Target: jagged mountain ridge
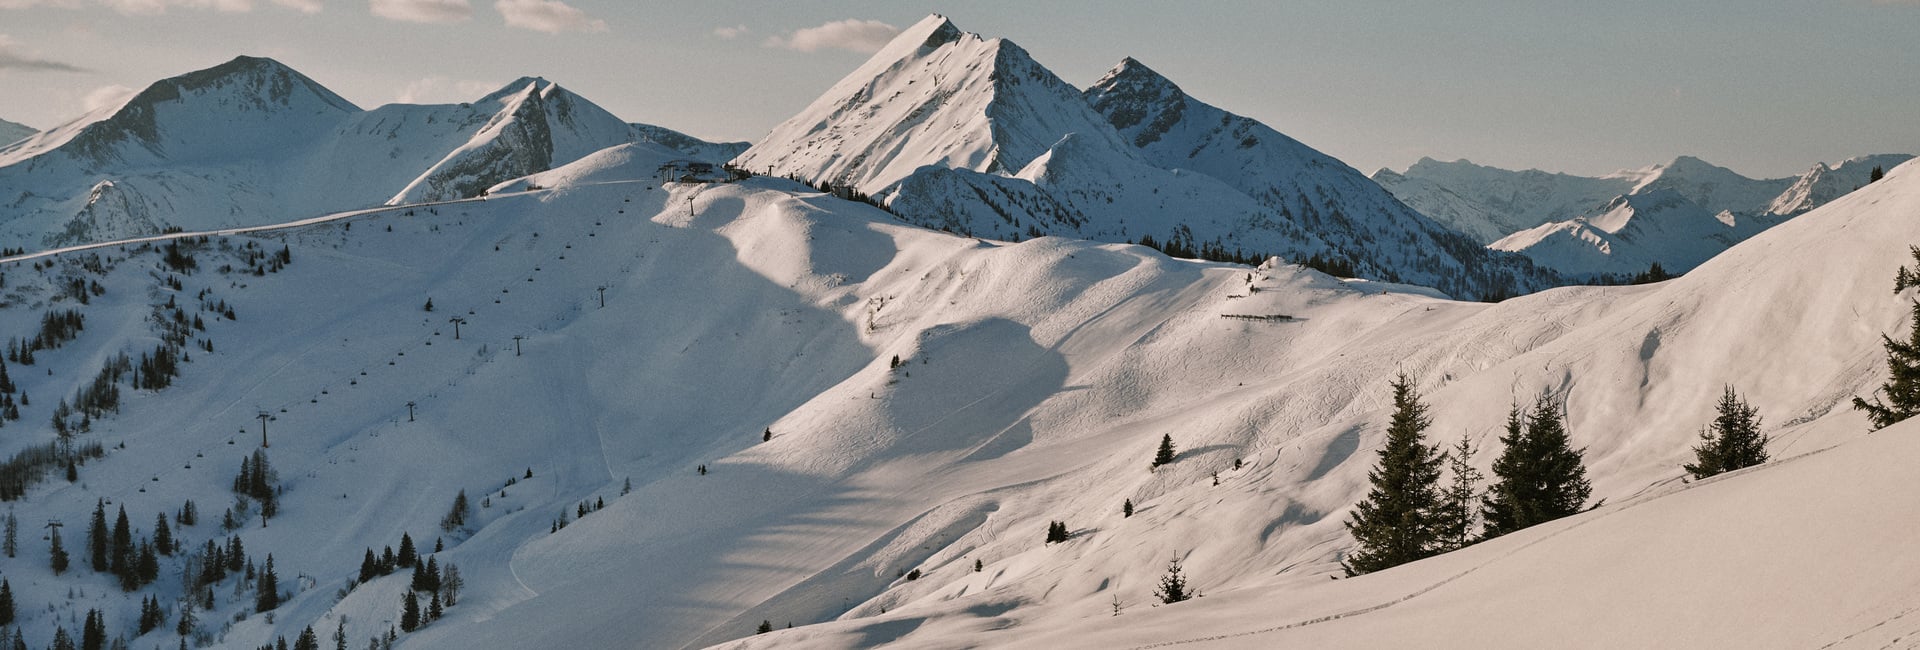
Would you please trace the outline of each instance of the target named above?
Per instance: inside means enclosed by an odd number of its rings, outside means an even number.
[[[643,141],[664,143],[691,158],[718,162],[745,145],[710,144],[657,126],[628,124],[589,101],[541,78],[522,78],[472,103],[436,105],[393,104],[365,111],[276,60],[243,56],[215,67],[156,82],[121,105],[107,107],[0,149],[0,238],[17,246],[53,246],[148,234],[170,226],[196,229],[277,222],[338,209],[472,196],[499,182],[549,169],[610,146]]]
[[[1157,167],[1196,171],[1217,178],[1283,216],[1293,218],[1369,273],[1421,279],[1425,284],[1446,276],[1479,276],[1480,284],[1529,286],[1528,265],[1506,255],[1479,253],[1474,242],[1411,209],[1355,169],[1256,120],[1222,110],[1192,97],[1164,76],[1128,56],[1084,92],[1088,102]]]
[[[1861,156],[1830,167],[1821,162],[1799,177],[1755,180],[1687,155],[1668,163],[1593,178],[1531,170],[1517,172],[1476,165],[1468,161],[1440,162],[1424,158],[1402,173],[1381,169],[1372,177],[1397,196],[1436,219],[1486,242],[1490,248],[1524,254],[1537,263],[1576,279],[1618,277],[1644,271],[1658,261],[1667,272],[1684,272],[1745,238],[1866,185],[1872,168],[1889,169],[1913,158],[1905,153]],[[1627,222],[1650,213],[1662,213],[1658,223],[1632,228]],[[1676,227],[1676,219],[1692,224]]]
[[[733,162],[750,170],[869,195],[911,223],[1000,239],[1055,235],[1131,243],[1145,237],[1214,255],[1273,253],[1292,260],[1338,260],[1366,277],[1435,286],[1453,295],[1485,298],[1550,287],[1554,278],[1516,257],[1486,251],[1410,211],[1351,168],[1249,119],[1233,117],[1234,144],[1252,139],[1252,158],[1243,158],[1228,142],[1184,158],[1171,155],[1175,140],[1211,141],[1210,124],[1179,122],[1183,111],[1231,116],[1189,98],[1161,79],[1184,102],[1176,112],[1149,102],[1166,97],[1130,96],[1149,84],[1121,85],[1135,75],[1153,74],[1131,59],[1093,89],[1076,90],[1009,41],[964,32],[937,14],[916,24]],[[1167,124],[1149,137],[1127,115],[1151,111]],[[1258,161],[1254,169],[1231,170],[1248,160]]]

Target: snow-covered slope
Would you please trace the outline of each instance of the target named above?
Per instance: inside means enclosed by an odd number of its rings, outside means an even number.
[[[1899,470],[1920,457],[1909,424],[1866,438],[1864,419],[1845,404],[1881,378],[1880,334],[1903,331],[1913,295],[1887,292],[1920,228],[1898,216],[1920,209],[1920,168],[1908,163],[1877,183],[1739,244],[1680,279],[1646,287],[1558,289],[1488,307],[1448,304],[1372,305],[1399,313],[1394,324],[1342,322],[1354,343],[1322,351],[1324,367],[1260,379],[1217,365],[1224,386],[1190,412],[1140,427],[1124,454],[1076,465],[1024,492],[1029,519],[1013,519],[1015,495],[995,495],[987,524],[924,536],[949,549],[914,565],[925,573],[878,607],[859,607],[832,623],[744,639],[736,647],[980,646],[1147,647],[1185,641],[1208,647],[1394,647],[1415,643],[1447,647],[1790,646],[1877,647],[1912,634],[1920,567],[1900,552],[1910,526],[1898,513],[1915,507]],[[1364,472],[1381,437],[1385,377],[1396,369],[1423,378],[1436,432],[1492,444],[1508,403],[1543,390],[1566,400],[1571,432],[1608,507],[1445,556],[1358,579],[1328,581],[1348,539],[1340,523],[1366,487]],[[1759,406],[1773,440],[1774,464],[1687,488],[1679,470],[1718,390],[1734,385]],[[1168,557],[1180,558],[1203,599],[1170,607],[1146,606]],[[1175,480],[1141,471],[1160,430],[1195,452]],[[1041,545],[1041,522],[1064,519],[1077,532],[1065,544]],[[1289,348],[1302,347],[1327,314],[1310,312]],[[1130,494],[1139,512],[1123,519],[1112,504]],[[1324,411],[1343,389],[1362,392],[1355,402]]]
[[[1114,617],[1092,610],[1076,616],[1024,617],[1017,608],[993,618],[994,608],[959,599],[932,609],[753,638],[732,647],[863,647],[883,639],[905,647],[966,647],[978,645],[1066,648],[1196,647],[1201,648],[1476,648],[1503,647],[1603,648],[1638,647],[1734,648],[1791,647],[1855,649],[1905,647],[1920,630],[1911,615],[1920,602],[1911,586],[1920,582],[1920,556],[1904,551],[1911,540],[1894,515],[1920,510],[1908,469],[1920,455],[1920,425],[1905,422],[1875,436],[1704,483],[1668,486],[1639,498],[1504,537],[1440,557],[1351,580],[1307,581],[1280,587],[1205,592],[1205,597],[1173,606],[1147,607],[1135,599]]]
[[[1015,240],[1049,234],[1128,243],[1147,237],[1215,258],[1276,254],[1295,261],[1317,258],[1347,265],[1366,277],[1426,284],[1463,297],[1494,297],[1549,287],[1555,278],[1515,256],[1486,252],[1412,212],[1351,169],[1270,129],[1192,100],[1144,67],[1130,61],[1083,95],[1008,41],[965,33],[937,14],[918,23],[734,161],[747,170],[870,195],[908,222],[985,237]],[[1218,133],[1210,120],[1215,116],[1233,121]],[[1207,146],[1199,152],[1173,150],[1188,145]],[[1145,123],[1132,115],[1154,113]],[[1190,106],[1192,120],[1180,120]]]
[[[1206,600],[1369,581],[1327,581],[1348,541],[1340,521],[1363,492],[1393,374],[1410,373],[1433,403],[1434,432],[1492,441],[1511,400],[1546,390],[1564,399],[1599,496],[1617,505],[1670,486],[1722,386],[1732,383],[1761,408],[1782,458],[1861,438],[1865,420],[1844,406],[1879,380],[1880,334],[1901,329],[1912,297],[1889,294],[1889,278],[1920,229],[1902,216],[1920,209],[1920,167],[1906,164],[1878,183],[1743,243],[1682,278],[1653,286],[1555,289],[1493,305],[1452,301],[1287,266],[1243,267],[1172,260],[1141,247],[1044,237],[1016,244],[979,241],[898,224],[889,214],[775,179],[659,186],[649,175],[658,150],[639,146],[602,153],[534,181],[504,185],[485,201],[397,209],[313,226],[195,243],[199,273],[167,273],[155,249],[116,247],[10,264],[0,331],[30,333],[48,307],[83,309],[82,336],[11,374],[34,397],[0,451],[53,439],[40,423],[115,351],[153,349],[156,306],[176,301],[208,322],[177,384],[158,392],[125,389],[125,404],[78,438],[114,447],[77,478],[38,483],[14,509],[30,525],[61,517],[74,529],[99,497],[143,522],[195,498],[203,523],[180,532],[194,543],[239,534],[254,557],[272,552],[290,600],[267,622],[236,578],[220,583],[202,629],[210,643],[243,648],[345,619],[350,641],[384,633],[400,608],[405,573],[353,585],[364,549],[444,538],[439,564],[459,564],[468,585],[445,618],[402,638],[404,647],[683,647],[747,637],[760,622],[827,625],[753,640],[831,645],[1028,645],[1026,636],[1109,619],[1115,596],[1136,616],[1169,556],[1181,556]],[[57,579],[45,568],[46,542],[28,535],[19,558],[0,559],[35,646],[94,607],[137,647],[176,645],[170,628],[134,635],[136,600],[85,567]],[[271,527],[216,528],[240,458],[258,434],[264,410],[284,491]],[[443,532],[436,526],[459,490],[478,502],[468,531]],[[153,592],[176,614],[180,559],[168,558]],[[1145,463],[1164,433],[1182,450],[1174,463],[1149,472]],[[102,285],[85,306],[60,297],[73,277]],[[1075,532],[1067,544],[1042,544],[1043,524],[1059,519]],[[293,263],[275,273],[248,273],[284,244]],[[1372,592],[1288,610],[1311,616],[1341,602],[1375,604]],[[606,506],[549,533],[586,503]],[[233,321],[201,306],[218,301],[238,312]]]
[[[629,124],[550,82],[524,78],[472,104],[427,106],[391,105],[364,112],[305,76],[268,58],[240,57],[220,66],[157,82],[120,106],[111,106],[0,149],[0,240],[11,246],[55,246],[153,233],[172,226],[193,229],[278,222],[340,209],[400,201],[436,200],[472,195],[493,184],[560,165],[609,146],[652,139],[666,140],[692,157],[718,162],[733,150],[725,145],[710,145],[664,129]]]
[[[0,119],[0,146],[4,146],[25,138],[38,132],[38,130],[25,125]]]

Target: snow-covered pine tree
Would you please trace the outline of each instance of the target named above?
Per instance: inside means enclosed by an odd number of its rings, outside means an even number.
[[[1765,463],[1768,458],[1766,447],[1769,437],[1759,433],[1761,422],[1756,409],[1739,396],[1730,384],[1716,407],[1717,417],[1700,433],[1701,443],[1693,448],[1697,461],[1682,466],[1695,480]]]
[[[1426,445],[1424,433],[1430,424],[1425,408],[1407,375],[1401,373],[1392,384],[1394,408],[1388,427],[1386,444],[1377,452],[1378,460],[1369,477],[1372,487],[1366,499],[1356,505],[1346,526],[1358,546],[1341,564],[1348,577],[1373,572],[1431,556],[1440,550],[1442,506],[1439,478],[1443,456],[1436,445]]]

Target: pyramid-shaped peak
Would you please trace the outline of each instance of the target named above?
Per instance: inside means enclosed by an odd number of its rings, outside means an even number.
[[[1129,56],[1124,58],[1104,75],[1100,81],[1096,82],[1094,86],[1100,86],[1112,82],[1120,82],[1138,84],[1150,84],[1174,86],[1173,82],[1136,59]]]
[[[302,89],[332,107],[347,111],[358,111],[358,107],[285,64],[271,58],[242,55],[212,67],[161,80],[150,85],[131,100],[128,105],[147,106],[221,88],[233,88],[247,95],[253,104],[287,104],[297,89]]]

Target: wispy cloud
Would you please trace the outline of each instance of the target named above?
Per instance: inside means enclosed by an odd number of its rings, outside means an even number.
[[[458,80],[444,76],[429,76],[409,83],[397,93],[396,102],[410,104],[454,103],[471,101],[497,89],[504,84],[495,82],[472,80]]]
[[[583,11],[558,0],[497,0],[495,6],[508,26],[555,34],[566,32],[603,32],[608,30],[605,21],[590,17]]]
[[[253,9],[253,0],[0,0],[0,9],[21,9],[37,7],[47,7],[77,9],[92,5],[106,7],[124,15],[162,15],[172,8],[193,9],[207,9],[233,13],[248,12]]]
[[[64,62],[43,58],[23,49],[8,35],[0,34],[0,70],[20,70],[50,72],[86,72],[86,69]]]
[[[824,49],[837,49],[868,54],[876,52],[883,47],[899,33],[899,28],[876,20],[848,19],[793,31],[787,34],[770,37],[763,42],[764,47],[788,49],[803,52],[814,52]]]
[[[134,89],[120,85],[108,85],[91,90],[83,99],[83,107],[86,112],[91,112],[101,108],[110,107],[119,107],[136,94]]]
[[[307,14],[316,14],[321,12],[323,8],[323,4],[322,0],[273,0],[274,4],[301,12]]]
[[[473,10],[468,0],[369,0],[370,10],[376,16],[396,21],[426,23],[453,23],[471,19]]]
[[[731,40],[748,34],[751,32],[750,28],[743,24],[735,26],[724,26],[716,28],[712,31],[712,35],[722,39],[726,39]]]

